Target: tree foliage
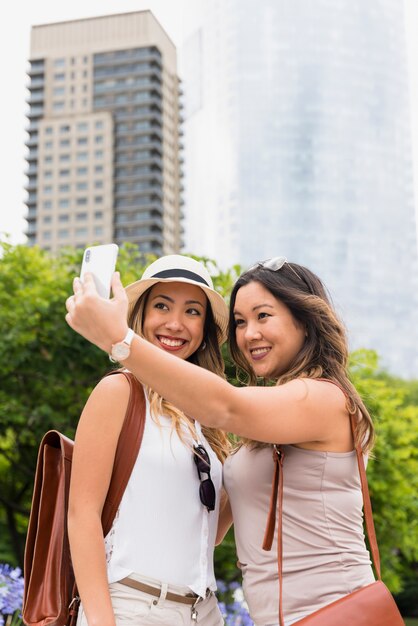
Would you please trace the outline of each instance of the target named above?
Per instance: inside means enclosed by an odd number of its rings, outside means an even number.
[[[0,560],[21,565],[25,532],[30,504],[37,450],[42,435],[50,428],[56,428],[73,437],[79,414],[92,388],[110,366],[106,355],[71,330],[65,322],[65,300],[71,292],[72,279],[80,270],[82,251],[68,249],[53,257],[40,249],[3,243],[0,252],[0,324],[3,357],[0,364]],[[394,591],[400,589],[418,558],[418,381],[406,381],[392,376],[380,370],[377,355],[372,352],[361,351],[352,355],[350,368],[352,380],[365,400],[375,420],[377,432],[377,442],[373,458],[369,462],[368,473],[385,580]],[[127,245],[121,248],[118,263],[123,283],[127,284],[139,278],[144,268],[154,258],[141,256],[136,247]],[[239,580],[233,535],[230,531],[225,542],[216,551],[217,575],[227,581]],[[210,259],[203,259],[214,279],[217,289],[227,298],[231,288],[240,271],[238,265],[223,273]],[[230,357],[224,347],[227,377],[232,383],[238,384]]]

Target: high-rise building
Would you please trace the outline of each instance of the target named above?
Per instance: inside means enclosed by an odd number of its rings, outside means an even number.
[[[175,46],[150,11],[141,11],[37,26],[33,27],[31,36],[28,126],[27,236],[29,245],[37,244],[53,252],[65,245],[83,246],[87,243],[130,242],[138,245],[141,251],[158,254],[179,252],[182,242],[181,209],[181,179],[179,87]]]
[[[351,347],[372,348],[381,354],[384,364],[397,374],[418,376],[418,265],[412,175],[412,155],[405,52],[403,5],[399,0],[315,0],[201,0],[195,28],[182,51],[185,100],[185,179],[186,249],[210,256],[226,267],[238,262],[247,266],[258,260],[282,254],[313,269],[325,280],[348,327]]]

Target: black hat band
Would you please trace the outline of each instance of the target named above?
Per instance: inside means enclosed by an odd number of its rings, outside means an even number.
[[[210,285],[201,276],[194,272],[182,269],[169,269],[158,272],[149,278],[185,278],[201,283],[205,284],[206,286],[210,288]]]

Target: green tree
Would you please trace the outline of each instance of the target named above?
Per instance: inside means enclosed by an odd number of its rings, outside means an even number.
[[[82,251],[65,249],[56,258],[39,249],[2,243],[0,255],[0,324],[3,357],[0,366],[1,385],[0,396],[0,560],[22,564],[24,537],[30,505],[37,449],[42,436],[48,429],[55,428],[72,437],[82,408],[90,391],[110,365],[106,355],[72,331],[65,322],[65,300],[70,294],[73,277],[79,273]],[[122,248],[119,259],[119,268],[127,281],[133,281],[142,273],[146,259],[132,246]]]
[[[392,376],[380,369],[378,357],[375,352],[362,350],[352,354],[350,368],[352,380],[365,402],[374,420],[377,438],[372,457],[369,462],[367,471],[384,578],[391,590],[395,592],[400,590],[418,558],[418,406],[416,399],[417,381],[406,381]]]

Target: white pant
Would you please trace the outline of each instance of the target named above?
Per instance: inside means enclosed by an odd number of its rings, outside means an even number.
[[[116,626],[195,626],[223,626],[224,622],[215,595],[211,594],[196,605],[197,621],[192,621],[192,606],[164,599],[167,585],[163,585],[161,596],[158,598],[117,582],[109,585],[110,593],[115,616]],[[82,605],[80,605],[77,626],[88,626],[88,624]],[[181,588],[169,585],[168,590],[177,593],[184,595],[185,591]]]

